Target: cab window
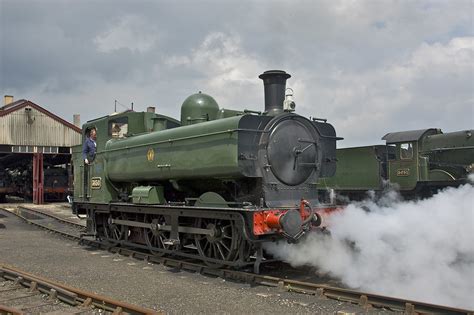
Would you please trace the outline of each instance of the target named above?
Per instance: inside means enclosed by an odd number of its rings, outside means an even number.
[[[128,117],[122,117],[120,118],[114,119],[109,121],[109,135],[113,138],[121,138],[125,137],[128,132]]]
[[[388,160],[396,160],[396,145],[394,144],[390,144],[386,146],[387,150],[387,156]]]
[[[400,146],[400,155],[401,159],[412,159],[413,157],[413,144],[411,143],[402,143]]]

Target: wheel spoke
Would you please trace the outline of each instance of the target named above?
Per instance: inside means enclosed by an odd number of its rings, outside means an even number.
[[[219,243],[216,243],[216,248],[217,246],[218,252],[219,252],[222,259],[225,260],[226,260],[226,254],[225,256],[221,248]]]
[[[204,253],[208,247],[209,247],[211,243],[210,242],[206,242],[203,248]]]
[[[210,258],[214,257],[214,246],[216,246],[212,243],[211,242],[209,248],[208,252],[208,254],[209,252],[208,257],[212,257]]]
[[[224,242],[220,242],[220,245],[226,249],[228,253],[229,252],[231,251],[230,248],[225,245]]]
[[[166,245],[164,243],[164,238],[160,237],[159,238],[159,243],[161,247],[166,248]]]

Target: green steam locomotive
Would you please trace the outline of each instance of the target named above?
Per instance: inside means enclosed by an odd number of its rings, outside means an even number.
[[[473,130],[469,130],[446,133],[442,133],[440,129],[431,128],[427,129],[389,133],[381,139],[386,141],[386,145],[378,145],[338,149],[336,154],[338,162],[335,176],[328,178],[321,178],[319,187],[321,195],[326,193],[326,199],[329,199],[327,190],[333,190],[337,195],[347,197],[351,200],[359,200],[367,198],[367,192],[372,191],[379,193],[390,186],[395,185],[406,199],[429,197],[439,189],[450,186],[458,186],[467,182],[474,169],[474,143]]]
[[[220,108],[212,97],[200,92],[187,98],[181,106],[181,121],[153,112],[126,112],[89,121],[83,127],[85,137],[92,128],[97,129],[97,155],[90,165],[84,163],[79,146],[73,149],[74,177],[74,192],[73,213],[87,215],[88,234],[108,242],[147,249],[157,255],[171,254],[200,259],[213,266],[242,266],[253,262],[256,270],[262,258],[262,243],[284,238],[295,242],[308,230],[320,224],[322,220],[311,206],[318,203],[316,184],[320,176],[332,176],[335,171],[336,134],[334,128],[324,120],[308,119],[294,113],[295,105],[292,95],[286,88],[286,80],[292,76],[283,71],[274,70],[265,72],[258,77],[263,80],[265,93],[265,110],[261,112],[249,110],[239,111]],[[256,261],[250,261],[250,255],[257,252]]]

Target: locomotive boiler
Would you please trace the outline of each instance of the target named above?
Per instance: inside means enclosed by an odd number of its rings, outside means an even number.
[[[85,136],[92,127],[98,130],[96,159],[89,165],[84,165],[79,147],[74,149],[75,178],[73,211],[78,214],[87,213],[89,234],[113,243],[147,248],[157,255],[170,254],[199,258],[211,265],[220,266],[224,265],[241,266],[249,263],[250,253],[257,252],[257,268],[262,255],[261,242],[285,238],[295,242],[310,229],[319,225],[322,221],[312,207],[318,203],[316,184],[320,176],[332,176],[335,171],[336,134],[334,128],[324,120],[306,118],[294,113],[295,104],[291,93],[286,93],[286,82],[291,76],[283,71],[273,70],[265,72],[258,77],[263,80],[265,93],[265,108],[262,112],[251,110],[236,111],[220,108],[212,97],[200,92],[187,98],[181,106],[181,121],[149,111],[142,113],[130,111],[93,120],[84,125]]]

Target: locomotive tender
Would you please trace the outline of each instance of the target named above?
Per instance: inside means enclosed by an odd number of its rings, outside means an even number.
[[[181,106],[181,121],[152,112],[137,112],[129,111],[89,121],[83,127],[85,137],[92,127],[97,129],[97,154],[90,166],[83,163],[80,146],[73,149],[74,177],[74,194],[73,211],[77,214],[87,214],[88,233],[109,242],[148,249],[156,255],[171,254],[198,258],[213,266],[242,266],[250,263],[250,255],[257,252],[256,270],[262,258],[262,243],[284,238],[295,242],[308,230],[320,224],[321,219],[311,206],[318,203],[316,184],[320,176],[332,176],[335,171],[336,134],[334,128],[324,120],[306,118],[294,113],[295,104],[290,93],[286,94],[286,80],[292,76],[283,71],[274,70],[265,72],[258,77],[263,80],[265,95],[265,110],[261,112],[247,110],[241,111],[221,109],[213,98],[200,92],[187,98]]]
[[[359,200],[367,198],[367,191],[371,190],[377,193],[383,192],[389,183],[397,186],[402,196],[408,199],[428,197],[445,187],[455,187],[469,182],[468,177],[474,170],[474,143],[473,130],[467,130],[445,133],[436,128],[396,132],[386,134],[382,139],[386,141],[386,145],[378,145],[337,149],[337,170],[335,176],[328,178],[321,178],[319,188],[322,195],[326,189],[332,189],[339,195],[346,196],[353,200]]]

